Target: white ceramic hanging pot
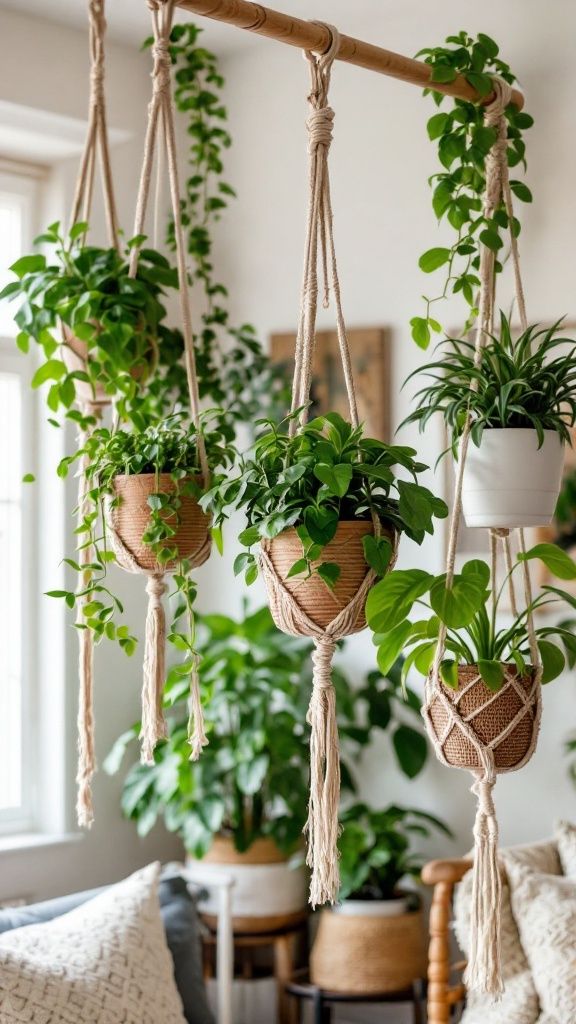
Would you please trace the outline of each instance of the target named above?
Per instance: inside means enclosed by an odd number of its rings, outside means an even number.
[[[521,428],[493,428],[484,430],[479,448],[470,440],[466,459],[463,482],[462,503],[465,522],[468,527],[511,528],[548,525],[552,519],[561,485],[564,457],[564,444],[555,431],[545,431],[543,444],[539,449],[536,430]]]

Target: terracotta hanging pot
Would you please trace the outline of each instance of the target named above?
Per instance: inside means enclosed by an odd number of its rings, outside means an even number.
[[[311,982],[322,989],[366,995],[403,990],[411,986],[414,979],[425,975],[426,965],[425,934],[421,910],[407,912],[401,901],[384,901],[365,901],[361,913],[356,914],[348,912],[346,900],[341,906],[322,911],[317,934],[310,956]],[[389,902],[395,906],[390,914]]]
[[[302,543],[295,528],[289,528],[273,539],[264,543],[265,549],[277,575],[303,611],[320,628],[325,629],[343,608],[348,605],[358,591],[369,569],[364,556],[362,537],[375,534],[373,524],[369,521],[354,520],[339,522],[334,538],[323,549],[321,558],[312,565],[316,566],[322,562],[333,562],[340,566],[340,576],[332,590],[316,572],[308,580],[300,576],[288,578],[288,573],[293,564],[303,556]],[[271,611],[276,624],[283,628],[278,620],[278,594],[276,588],[267,587]],[[390,539],[393,551],[389,569],[393,567],[396,558],[397,536],[391,528],[382,527],[382,535]],[[352,633],[362,630],[366,625],[364,610],[360,607]]]
[[[460,665],[458,671],[459,684],[456,690],[441,683],[443,693],[453,705],[458,707],[459,714],[467,723],[482,746],[493,746],[495,768],[499,772],[511,771],[522,766],[531,753],[539,726],[541,693],[540,685],[532,692],[535,671],[531,669],[525,674],[519,675],[515,664],[504,664],[505,679],[501,690],[494,694],[481,679],[476,665]],[[466,735],[459,723],[455,723],[440,747],[445,762],[452,766],[474,771],[482,768],[479,754],[470,738]],[[449,714],[437,693],[430,703],[428,727],[432,730],[434,741],[441,742],[448,724]],[[524,713],[516,725],[508,731],[510,725],[524,707]]]
[[[543,444],[539,449],[537,432],[531,429],[493,428],[484,430],[479,447],[469,442],[463,476],[462,506],[467,527],[511,528],[548,525],[553,517],[560,489],[564,460],[564,444],[556,431],[545,431]]]
[[[168,473],[155,474],[119,475],[114,479],[114,495],[121,500],[109,510],[112,524],[121,542],[144,571],[157,572],[173,569],[177,566],[177,560],[160,567],[152,550],[142,539],[149,526],[151,511],[147,500],[152,493],[174,494],[178,486]],[[211,521],[209,516],[203,512],[196,498],[185,494],[181,496],[175,535],[165,543],[177,549],[179,558],[192,559],[193,566],[199,566],[206,561],[210,553],[209,532]],[[201,482],[200,477],[189,478],[197,482]],[[171,517],[167,515],[167,522],[171,524]]]

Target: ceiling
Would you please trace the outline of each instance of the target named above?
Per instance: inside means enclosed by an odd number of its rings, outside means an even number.
[[[396,4],[379,0],[358,0],[353,4],[348,0],[314,0],[313,8],[310,0],[272,0],[270,5],[305,19],[313,13],[315,18],[338,24],[341,30],[351,35],[359,34],[384,13],[383,7],[391,14]],[[109,37],[119,42],[138,45],[149,32],[149,16],[146,0],[108,0],[106,7]],[[7,9],[40,17],[73,27],[82,28],[86,25],[86,0],[0,0],[0,9]],[[198,18],[205,28],[204,44],[218,52],[223,53],[245,48],[254,44],[254,36],[207,18]],[[176,15],[179,21],[193,16],[183,12]]]

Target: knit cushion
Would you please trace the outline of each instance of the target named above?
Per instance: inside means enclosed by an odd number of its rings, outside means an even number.
[[[173,967],[160,914],[158,894],[159,865],[153,863],[89,902],[48,923],[31,925],[0,935],[0,1021],[4,1024],[120,1024],[185,1024],[181,1001],[174,982]]]
[[[566,821],[559,821],[556,827],[556,837],[563,875],[576,882],[576,826]]]
[[[550,842],[526,846],[520,846],[501,850],[499,855],[502,877],[501,933],[502,951],[502,971],[505,988],[502,998],[496,1002],[489,996],[477,993],[469,993],[461,1024],[536,1024],[540,1010],[538,998],[527,958],[521,944],[517,926],[513,914],[507,872],[516,865],[523,865],[527,870],[542,871],[554,875],[560,875],[560,865],[556,845]],[[458,943],[467,956],[469,948],[470,912],[473,874],[469,872],[457,888],[454,907],[455,929]],[[551,1024],[541,1019],[537,1024]]]
[[[521,941],[529,963],[542,1010],[555,1024],[567,1024],[576,1020],[576,947],[574,938],[576,934],[576,883],[571,879],[538,872],[531,872],[525,866],[515,865],[509,872],[513,913],[518,925]]]

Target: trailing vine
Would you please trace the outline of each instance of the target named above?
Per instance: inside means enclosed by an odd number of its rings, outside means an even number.
[[[495,139],[495,129],[484,126],[483,105],[459,99],[452,99],[452,110],[436,112],[429,120],[427,126],[429,138],[437,143],[439,160],[443,169],[428,180],[433,191],[432,205],[439,222],[446,219],[456,234],[451,246],[430,248],[420,257],[419,268],[427,274],[445,267],[445,277],[442,289],[432,297],[424,296],[425,314],[411,318],[412,339],[423,349],[428,347],[432,334],[442,332],[441,324],[431,314],[433,305],[453,294],[461,294],[467,305],[467,329],[476,317],[480,242],[500,254],[504,246],[502,232],[508,228],[508,216],[502,203],[490,220],[482,215],[482,202],[485,186],[485,159]],[[458,35],[447,37],[445,46],[423,49],[419,53],[432,68],[431,81],[439,83],[450,83],[460,74],[484,97],[489,96],[493,89],[491,76],[498,75],[511,84],[517,81],[508,64],[499,57],[499,47],[489,36],[479,33],[476,39],[462,31]],[[526,170],[524,132],[533,125],[533,117],[510,104],[506,111],[508,126],[508,164],[511,169],[520,165]],[[517,199],[528,204],[532,199],[531,192],[523,181],[511,178],[511,189]],[[449,98],[432,88],[425,90],[424,95],[430,95],[438,108]],[[520,231],[520,222],[515,216],[511,228],[516,237]],[[501,272],[504,259],[496,258],[496,274]]]
[[[171,37],[171,55],[175,70],[175,106],[186,119],[189,139],[188,160],[189,172],[182,189],[181,209],[190,260],[190,274],[202,297],[201,327],[196,338],[197,352],[196,356],[201,396],[217,406],[224,407],[228,417],[237,423],[250,423],[257,416],[284,413],[289,403],[287,387],[281,370],[270,363],[251,323],[233,326],[226,303],[228,291],[215,275],[212,259],[213,242],[212,229],[236,193],[224,176],[223,154],[233,142],[226,125],[228,114],[221,95],[225,82],[219,71],[216,56],[197,42],[202,29],[192,23],[173,26]],[[167,243],[171,249],[175,249],[174,226],[170,220],[167,233]]]

